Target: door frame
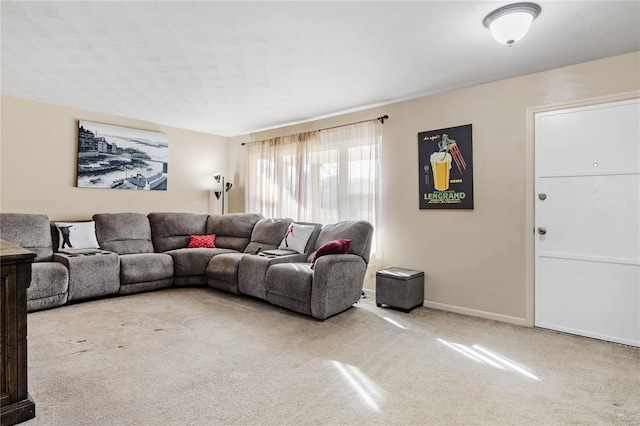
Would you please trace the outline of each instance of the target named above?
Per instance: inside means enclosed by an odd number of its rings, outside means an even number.
[[[535,194],[535,122],[536,114],[545,112],[582,107],[640,98],[640,89],[627,92],[546,105],[526,108],[526,135],[525,158],[525,264],[525,322],[527,326],[534,327],[535,313],[535,206],[534,198]]]

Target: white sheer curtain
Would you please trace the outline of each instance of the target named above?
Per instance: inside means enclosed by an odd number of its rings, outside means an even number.
[[[277,218],[289,217],[299,221],[312,221],[306,210],[308,205],[306,188],[308,156],[308,146],[320,138],[319,131],[311,132],[275,138],[260,142],[252,143],[247,146],[247,171],[245,195],[248,212],[261,213],[266,217]]]
[[[374,227],[374,237],[369,268],[371,274],[378,270],[381,262],[380,243],[380,154],[382,139],[382,126],[376,119],[360,123],[325,130],[275,138],[265,141],[252,143],[247,146],[247,175],[245,192],[247,211],[261,213],[266,217],[290,217],[297,221],[306,221],[326,224],[344,220],[367,219]]]

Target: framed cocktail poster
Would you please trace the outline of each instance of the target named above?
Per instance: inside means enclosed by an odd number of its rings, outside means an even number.
[[[419,203],[420,209],[474,209],[473,186],[472,134],[472,124],[436,130],[421,132],[418,135],[419,161]]]

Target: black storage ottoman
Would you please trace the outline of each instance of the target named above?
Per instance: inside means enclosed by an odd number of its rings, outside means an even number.
[[[422,306],[424,301],[424,272],[401,268],[391,267],[377,272],[376,277],[376,305],[381,308],[383,304],[407,312],[418,306]]]

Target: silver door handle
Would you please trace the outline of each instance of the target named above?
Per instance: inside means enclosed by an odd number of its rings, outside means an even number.
[[[547,232],[546,228],[542,227],[539,227],[537,231],[538,231],[538,234],[543,235],[545,235]]]

